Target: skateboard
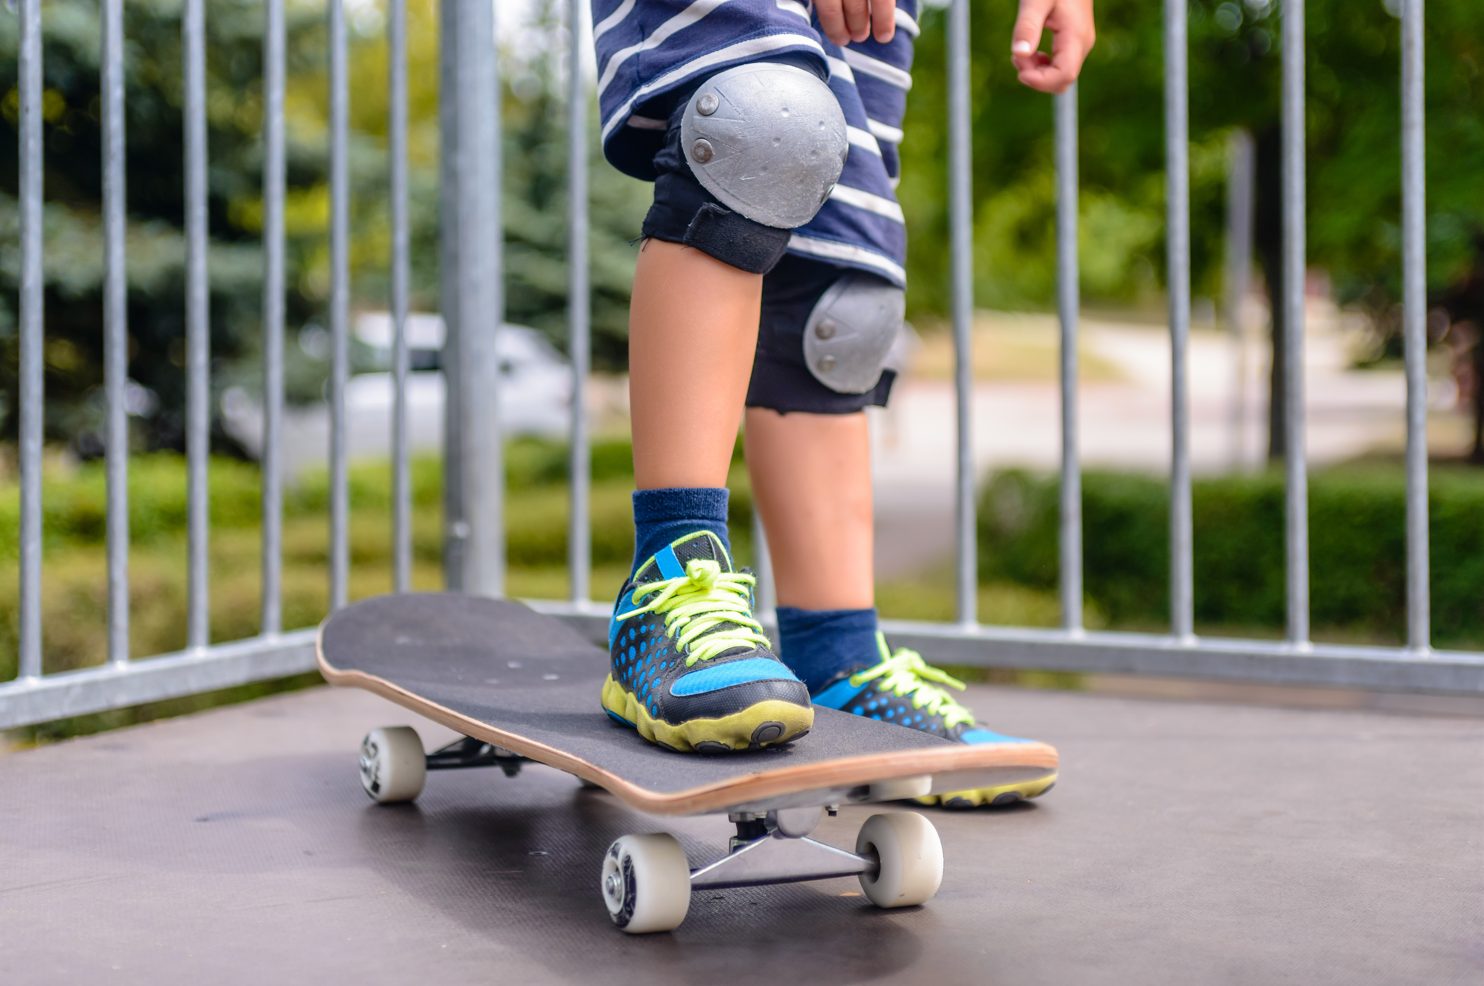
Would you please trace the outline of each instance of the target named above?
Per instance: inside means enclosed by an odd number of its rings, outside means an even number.
[[[388,595],[356,603],[333,614],[319,629],[316,658],[323,676],[332,684],[364,688],[458,732],[463,738],[428,754],[411,726],[374,728],[361,743],[360,783],[375,802],[409,802],[420,794],[429,770],[493,766],[512,776],[529,762],[551,766],[610,793],[633,809],[656,815],[726,815],[736,831],[720,858],[693,868],[678,840],[665,833],[625,835],[610,845],[602,862],[599,890],[616,926],[631,933],[674,930],[685,919],[692,891],[855,876],[872,904],[889,908],[922,904],[936,893],[944,870],[941,842],[929,820],[913,811],[872,814],[860,828],[853,852],[809,838],[823,815],[851,805],[1046,778],[1058,768],[1056,749],[1040,743],[966,745],[868,718],[818,707],[810,734],[783,746],[719,755],[681,754],[657,747],[602,713],[598,695],[610,663],[606,650],[566,624],[513,601],[448,593]]]

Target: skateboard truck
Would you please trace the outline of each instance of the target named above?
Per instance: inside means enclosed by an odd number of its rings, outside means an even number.
[[[873,855],[861,855],[833,847],[808,837],[823,816],[824,808],[780,808],[766,813],[734,812],[727,817],[736,825],[737,835],[730,840],[728,853],[717,861],[690,871],[691,891],[799,882],[877,873],[880,861]]]
[[[941,883],[943,864],[941,843],[929,820],[911,811],[872,815],[859,830],[854,853],[809,838],[827,809],[833,816],[835,806],[729,812],[728,818],[737,828],[725,857],[693,870],[678,840],[667,832],[625,836],[613,842],[605,856],[600,888],[613,923],[629,934],[674,930],[686,918],[691,892],[788,883],[856,876],[866,897],[878,907],[891,908],[921,904],[933,896]]]
[[[425,756],[425,770],[457,769],[498,765],[507,778],[516,776],[527,759],[519,755],[486,742],[470,737],[462,737]]]

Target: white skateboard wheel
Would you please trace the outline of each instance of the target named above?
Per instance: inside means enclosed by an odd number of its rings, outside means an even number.
[[[862,873],[859,878],[863,892],[872,903],[881,908],[895,908],[922,904],[935,895],[941,883],[943,872],[943,858],[941,842],[933,825],[924,816],[909,812],[872,815],[862,826],[856,839],[856,854],[874,855],[879,864],[874,874]]]
[[[690,869],[684,850],[673,836],[663,833],[623,836],[611,844],[604,858],[601,881],[602,895],[610,917],[619,928],[631,935],[675,930],[687,915],[690,898]]]
[[[421,740],[413,728],[404,725],[373,729],[363,740],[360,753],[360,775],[363,788],[374,801],[383,804],[410,802],[422,792],[426,776],[426,759]]]

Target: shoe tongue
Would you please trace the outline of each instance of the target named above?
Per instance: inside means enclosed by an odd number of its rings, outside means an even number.
[[[672,542],[671,547],[682,566],[693,560],[712,560],[718,562],[722,571],[727,572],[733,571],[730,559],[724,546],[718,537],[712,532],[704,530]]]
[[[713,532],[702,530],[678,539],[649,559],[641,566],[634,579],[635,583],[645,583],[684,574],[685,565],[694,560],[709,560],[717,562],[724,573],[734,571],[730,558],[722,542]],[[673,554],[675,564],[671,566],[666,554]]]

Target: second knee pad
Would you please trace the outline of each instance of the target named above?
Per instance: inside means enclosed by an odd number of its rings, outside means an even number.
[[[757,351],[746,405],[784,413],[847,414],[887,403],[895,376],[905,356],[908,334],[903,320],[904,296],[901,289],[872,274],[826,265],[804,257],[788,256],[764,279],[762,313]]]
[[[841,174],[848,149],[846,122],[838,101],[825,82],[801,68],[777,62],[760,62],[733,67],[710,78],[693,93],[681,118],[681,149],[698,182],[724,206],[764,226],[791,230],[809,222],[820,209]]]
[[[865,393],[875,387],[887,366],[888,358],[902,331],[905,311],[904,291],[878,278],[860,273],[850,273],[841,277],[823,293],[809,315],[803,333],[803,352],[806,366],[813,376],[831,390],[847,394]]]

